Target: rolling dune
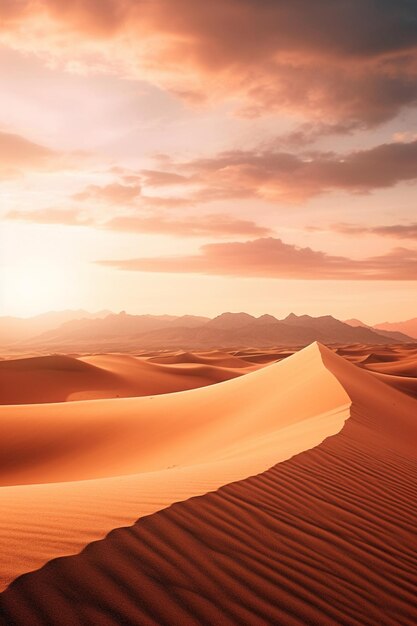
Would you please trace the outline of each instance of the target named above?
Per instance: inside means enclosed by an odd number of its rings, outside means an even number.
[[[374,372],[374,376],[386,384],[387,384],[412,397],[417,399],[417,378],[404,376],[398,376],[387,374],[382,373]]]
[[[0,614],[4,624],[308,624],[414,624],[417,619],[417,559],[415,550],[417,469],[415,443],[417,436],[416,401],[324,347],[314,344],[287,359],[243,377],[208,388],[151,398],[104,400],[40,406],[0,408],[1,453],[11,450],[2,467],[1,507],[9,512],[0,524],[0,567],[4,586],[11,583],[0,597]]]
[[[417,399],[417,349],[414,343],[406,346],[396,346],[372,348],[371,351],[369,346],[360,346],[345,348],[338,348],[337,352],[346,358],[367,370],[372,372],[374,376],[383,382]]]
[[[277,462],[318,444],[327,436],[340,430],[348,413],[349,398],[334,377],[324,368],[317,348],[314,345],[288,359],[240,378],[197,390],[151,397],[24,406],[0,407],[0,454],[1,472],[0,507],[8,513],[0,522],[0,578],[4,586],[18,575],[41,566],[51,558],[80,551],[89,541],[100,538],[115,527],[131,524],[140,517],[164,508],[174,502],[215,489],[225,484],[265,470]]]
[[[234,356],[213,351],[209,353],[190,355],[186,353],[151,357],[146,358],[123,354],[97,355],[85,357],[74,357],[63,355],[40,356],[28,358],[10,359],[0,361],[0,374],[2,383],[0,391],[0,404],[27,404],[61,402],[71,400],[101,399],[105,398],[142,396],[169,393],[191,389],[209,385],[236,377],[256,369],[258,366]]]
[[[214,351],[200,352],[195,352],[181,351],[175,352],[169,355],[160,355],[149,358],[149,361],[157,363],[178,364],[187,363],[196,363],[210,365],[214,364],[220,367],[231,368],[235,368],[239,367],[248,368],[252,364],[243,357],[224,352],[213,350]]]

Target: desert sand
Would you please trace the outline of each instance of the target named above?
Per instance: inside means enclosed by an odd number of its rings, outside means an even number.
[[[316,343],[298,352],[249,349],[194,354],[172,353],[141,355],[72,356],[60,371],[54,365],[46,376],[60,376],[60,398],[52,397],[47,379],[38,379],[39,399],[22,406],[28,391],[23,383],[14,387],[15,402],[0,407],[1,510],[0,529],[0,614],[3,624],[414,624],[417,619],[416,501],[417,485],[417,402],[413,396],[417,358],[415,346],[341,346],[335,351]],[[108,375],[124,381],[111,390],[144,397],[108,398],[99,385],[89,396],[88,384]],[[1,364],[9,377],[25,375],[19,367],[6,360]],[[193,377],[196,366],[212,373],[194,377],[196,390],[186,386],[183,379]],[[83,387],[78,390],[73,365],[80,369]],[[36,370],[37,363],[25,363],[24,372]],[[149,373],[140,392],[140,378]]]
[[[64,401],[152,395],[168,393],[201,387],[239,376],[256,369],[256,364],[230,354],[218,352],[193,354],[181,351],[155,356],[137,356],[125,354],[114,354],[86,356],[52,355],[0,360],[0,373],[2,384],[0,391],[0,404],[24,404],[60,402]]]

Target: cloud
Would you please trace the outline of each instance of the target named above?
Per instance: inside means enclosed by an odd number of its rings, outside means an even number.
[[[209,158],[196,159],[178,164],[176,169],[181,175],[191,178],[195,184],[199,183],[200,188],[188,197],[196,202],[204,202],[222,199],[241,198],[257,198],[273,201],[290,201],[299,202],[315,196],[337,190],[353,193],[367,193],[375,189],[392,187],[401,182],[417,180],[417,140],[410,142],[395,142],[384,144],[368,149],[341,154],[333,152],[312,151],[301,154],[275,150],[243,151],[239,150],[224,152]]]
[[[141,193],[141,188],[138,184],[129,185],[125,185],[118,183],[113,183],[103,186],[91,185],[81,192],[73,194],[72,198],[76,200],[87,201],[94,201],[103,202],[109,204],[128,204],[137,199]]]
[[[41,3],[30,0],[11,1],[8,7],[2,5],[0,15],[7,25],[8,18],[15,22],[18,17],[23,21],[42,14],[65,24],[68,30],[98,37],[112,36],[120,31],[127,33],[130,29],[150,32],[154,37],[159,33],[172,36],[172,49],[184,41],[184,49],[195,50],[195,56],[208,66],[220,67],[237,59],[247,62],[263,59],[276,51],[303,51],[319,55],[350,56],[360,58],[374,57],[406,50],[415,44],[415,12],[413,4],[404,0],[397,0],[394,6],[389,0],[380,0],[378,6],[370,0],[316,0],[313,7],[308,0],[295,0],[290,5],[284,0],[265,1],[261,4],[256,0],[230,0],[211,6],[191,0],[177,0],[175,6],[168,0],[155,0],[143,3],[136,0],[76,0],[70,4],[63,0],[45,0]],[[192,41],[186,40],[192,33],[196,38]],[[203,38],[208,49],[203,50]],[[172,20],[166,23],[168,16]]]
[[[61,155],[43,146],[15,134],[6,133],[0,131],[0,179],[14,178],[28,171],[39,171],[59,169],[63,165]]]
[[[175,186],[185,186],[196,183],[191,178],[176,172],[150,169],[135,171],[117,167],[113,167],[107,172],[114,177],[113,182],[102,185],[93,184],[72,195],[72,199],[78,201],[95,201],[113,205],[134,204],[139,207],[153,209],[172,209],[192,206],[195,202],[195,198],[178,195],[156,195],[154,189]],[[151,195],[144,193],[144,186],[150,191]]]
[[[171,209],[188,207],[193,206],[195,202],[193,198],[176,197],[174,196],[170,197],[142,195],[141,200],[141,205],[146,208],[167,209]]]
[[[229,216],[214,214],[202,215],[195,217],[173,219],[162,215],[145,216],[137,215],[120,215],[106,221],[101,221],[77,209],[69,208],[60,209],[50,208],[45,208],[29,211],[13,210],[6,214],[6,219],[42,224],[55,224],[69,226],[88,226],[118,232],[123,232],[143,234],[161,234],[179,237],[201,237],[205,236],[218,237],[226,237],[231,235],[260,236],[270,234],[270,229],[259,225],[250,220],[235,219]]]
[[[320,280],[417,280],[417,251],[399,248],[385,255],[358,260],[340,256],[332,256],[322,252],[285,243],[280,239],[270,237],[243,242],[214,243],[203,245],[197,255],[96,261],[99,265],[115,268],[119,270],[166,273],[191,273],[228,276]]]
[[[409,131],[403,131],[401,132],[397,132],[393,134],[393,140],[397,142],[404,142],[408,143],[408,142],[417,140],[417,132]]]
[[[56,224],[70,226],[91,225],[93,222],[92,218],[85,216],[78,210],[69,208],[67,209],[44,208],[31,211],[14,210],[7,213],[5,217],[10,220],[24,221],[41,224]]]
[[[416,223],[373,226],[367,226],[355,224],[339,223],[331,226],[330,230],[348,235],[368,235],[368,234],[401,239],[417,239],[417,221]]]
[[[381,144],[371,148],[343,153],[316,151],[291,152],[276,146],[251,150],[237,150],[227,151],[211,156],[176,163],[170,160],[167,170],[160,169],[144,170],[138,173],[124,173],[122,177],[123,183],[117,182],[104,186],[92,185],[72,197],[77,200],[97,200],[117,205],[134,202],[145,208],[167,209],[185,207],[211,202],[240,199],[259,199],[272,202],[302,202],[319,195],[336,191],[359,194],[365,194],[377,189],[393,187],[398,183],[417,180],[417,140]],[[141,191],[141,184],[149,190],[175,185],[181,186],[181,196],[144,195]],[[289,138],[290,142],[296,142],[297,138]]]
[[[85,202],[85,201],[102,203],[115,206],[122,205],[129,205],[133,204],[145,208],[154,208],[165,209],[187,207],[194,204],[194,199],[175,196],[166,196],[146,195],[142,193],[142,189],[140,181],[151,179],[140,177],[135,174],[122,176],[123,182],[114,182],[104,185],[90,185],[81,191],[76,193],[71,196],[73,200]],[[163,186],[169,183],[159,181],[166,181],[170,177],[177,178],[182,176],[164,172],[158,172],[155,178],[152,174],[152,181],[154,181],[156,187]]]
[[[319,139],[331,135],[335,135],[350,134],[357,129],[358,125],[353,123],[327,123],[319,121],[317,122],[307,122],[300,124],[291,131],[286,133],[281,134],[269,142],[269,147],[276,149],[298,149],[314,143]],[[405,138],[401,133],[399,137],[393,136],[394,141],[403,141]],[[409,137],[410,140],[417,138],[417,137]]]
[[[35,50],[49,62],[64,62],[71,68],[104,69],[140,79],[147,78],[194,105],[209,99],[241,98],[241,114],[252,116],[274,111],[300,113],[311,119],[319,120],[325,118],[331,123],[343,122],[360,126],[374,126],[394,117],[403,109],[417,102],[417,71],[415,54],[417,43],[417,5],[409,0],[315,0],[264,0],[227,0],[211,3],[188,0],[140,2],[136,0],[93,0],[83,1],[47,0],[40,2],[22,0],[0,10],[4,42],[18,49]]]
[[[270,229],[256,224],[250,220],[241,220],[222,215],[202,215],[197,217],[173,219],[169,219],[159,216],[148,217],[122,216],[116,217],[105,224],[105,227],[111,230],[144,233],[152,233],[165,234],[183,237],[198,236],[196,237],[209,236],[221,237],[233,235],[265,235],[271,233]]]
[[[186,177],[176,173],[168,172],[157,170],[141,170],[141,174],[145,185],[158,187],[162,186],[181,185],[188,184],[193,181],[191,181]]]

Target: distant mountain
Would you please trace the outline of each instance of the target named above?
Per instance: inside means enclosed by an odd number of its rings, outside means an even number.
[[[243,312],[239,313],[233,313],[227,312],[218,316],[207,322],[207,327],[213,328],[224,329],[234,329],[244,327],[249,324],[255,321],[257,319],[253,316]]]
[[[257,318],[246,313],[224,313],[212,319],[198,316],[174,316],[132,315],[122,312],[97,319],[87,318],[67,321],[56,328],[44,332],[27,340],[22,344],[34,349],[52,352],[79,351],[125,351],[170,348],[186,349],[227,348],[244,346],[257,348],[279,346],[304,346],[316,340],[326,344],[336,343],[353,344],[351,343],[382,344],[411,341],[412,339],[400,333],[387,331],[375,330],[360,322],[354,326],[340,321],[331,316],[314,317],[307,315],[289,315],[283,320],[279,320],[273,316],[266,314]]]
[[[273,316],[268,314],[264,314],[257,318],[256,317],[255,323],[258,325],[276,324],[279,320]]]
[[[123,311],[118,314],[111,314],[101,319],[92,319],[72,320],[64,324],[57,328],[50,330],[35,338],[36,341],[44,341],[49,342],[55,340],[61,341],[66,340],[73,342],[85,340],[103,340],[114,337],[122,338],[127,337],[131,337],[165,327],[177,321],[179,318],[167,315],[158,316],[148,315],[131,315]]]
[[[392,331],[404,333],[412,338],[417,339],[417,318],[413,318],[406,321],[400,322],[385,322],[374,326],[374,329],[385,331]]]
[[[71,320],[92,319],[96,320],[105,317],[109,315],[110,311],[105,310],[94,313],[90,313],[81,309],[79,310],[69,310],[48,312],[37,316],[27,318],[13,317],[9,316],[5,317],[0,317],[0,344],[8,344],[26,339],[44,332],[49,329],[57,327]]]
[[[171,326],[176,327],[182,327],[195,328],[201,326],[210,321],[209,317],[198,316],[186,315],[178,317],[173,320]]]
[[[363,324],[352,326],[341,321],[329,315],[315,318],[307,315],[297,316],[291,313],[288,317],[283,320],[286,324],[296,326],[307,327],[316,331],[317,335],[316,339],[325,343],[368,343],[381,344],[388,343],[387,339],[403,342],[409,340],[409,338],[397,338],[387,337],[372,329]]]
[[[238,327],[231,326],[231,320],[229,316],[224,328],[218,322],[213,326],[210,322],[195,329],[186,328],[178,329],[171,327],[145,334],[138,338],[142,346],[149,348],[166,347],[200,348],[248,346],[255,347],[281,345],[306,345],[315,340],[316,333],[310,329],[291,328],[277,319],[275,323],[261,323],[259,318],[254,318],[247,324],[241,325],[242,321],[237,321]]]
[[[390,339],[394,342],[396,341],[401,342],[406,342],[413,338],[411,334],[406,334],[403,332],[395,331],[393,328],[392,330],[379,328],[379,326],[370,326],[357,319],[351,319],[344,322],[353,327],[361,327],[370,329],[375,332]]]
[[[344,320],[344,323],[349,325],[353,327],[363,327],[367,328],[371,327],[360,320],[359,320],[355,318],[351,318],[353,319]]]

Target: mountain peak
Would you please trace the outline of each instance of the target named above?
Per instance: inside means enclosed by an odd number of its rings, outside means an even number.
[[[292,312],[291,313],[287,315],[284,319],[285,322],[285,320],[298,319],[298,316]]]
[[[277,323],[279,320],[273,316],[269,314],[264,314],[262,315],[256,319],[256,322],[262,324],[270,324]]]
[[[350,325],[348,326],[356,327],[360,327],[369,328],[369,326],[360,320],[356,318],[351,318],[353,319],[344,320],[344,323]]]
[[[242,312],[234,313],[230,312],[226,312],[219,315],[208,322],[206,326],[221,328],[225,329],[228,328],[236,328],[244,326],[253,323],[256,319],[255,317],[246,313]]]

